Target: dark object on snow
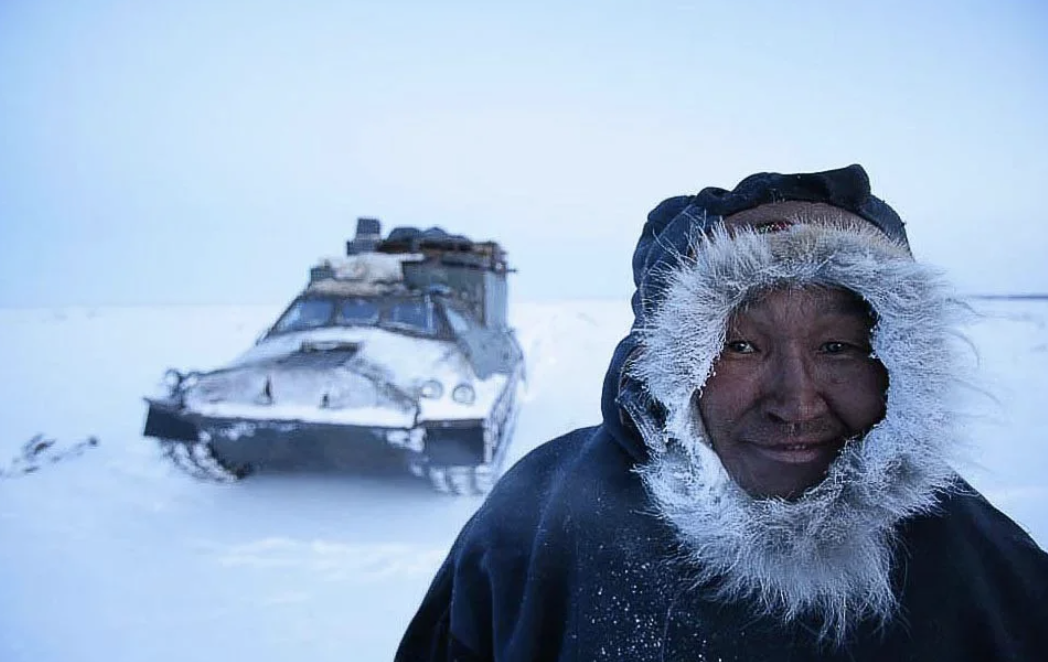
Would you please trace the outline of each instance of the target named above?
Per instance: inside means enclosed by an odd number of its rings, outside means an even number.
[[[37,472],[43,466],[47,464],[54,464],[64,460],[82,455],[85,450],[99,445],[98,439],[91,435],[85,440],[77,442],[67,447],[58,443],[56,439],[47,437],[42,434],[36,434],[21,447],[19,455],[15,457],[6,469],[0,467],[0,477],[23,475]]]
[[[323,260],[311,269],[309,283],[253,348],[224,368],[204,373],[168,371],[166,396],[150,399],[144,435],[157,438],[166,456],[194,476],[228,481],[242,478],[254,470],[310,467],[330,469],[367,467],[374,463],[403,465],[416,475],[427,476],[438,490],[466,494],[485,493],[495,481],[511,438],[517,411],[516,393],[523,377],[523,355],[507,320],[507,266],[503,250],[495,242],[476,242],[438,230],[396,229],[383,241],[377,219],[361,219],[344,258]]]

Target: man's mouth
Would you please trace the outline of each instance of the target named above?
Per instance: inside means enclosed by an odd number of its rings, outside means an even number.
[[[779,443],[771,445],[765,445],[755,444],[756,449],[764,456],[774,461],[789,464],[829,463],[836,455],[840,448],[840,444],[833,440],[821,441]]]

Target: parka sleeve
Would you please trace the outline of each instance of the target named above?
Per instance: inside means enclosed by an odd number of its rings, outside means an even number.
[[[395,658],[395,662],[491,662],[491,653],[477,651],[456,635],[455,626],[467,625],[471,638],[476,638],[476,628],[480,623],[472,622],[465,624],[461,623],[464,610],[473,617],[476,603],[464,594],[467,586],[456,586],[456,556],[454,551],[437,573],[419,609],[409,625],[402,639]]]

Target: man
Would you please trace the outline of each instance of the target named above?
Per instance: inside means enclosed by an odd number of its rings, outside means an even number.
[[[509,471],[460,535],[400,645],[398,660],[747,660],[1048,660],[1048,557],[1019,527],[982,498],[950,469],[959,436],[952,392],[960,377],[954,339],[960,308],[938,275],[912,259],[902,221],[888,205],[871,194],[866,172],[858,165],[834,171],[794,175],[763,173],[747,178],[731,191],[715,188],[665,201],[650,214],[634,256],[636,324],[616,350],[604,384],[601,425],[567,434],[536,449]]]

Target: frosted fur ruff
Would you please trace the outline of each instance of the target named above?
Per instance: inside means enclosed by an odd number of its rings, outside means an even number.
[[[695,569],[697,582],[714,587],[722,600],[753,599],[764,611],[790,622],[800,617],[813,617],[823,636],[840,643],[851,625],[868,616],[883,621],[897,606],[890,581],[895,527],[902,519],[931,510],[954,477],[949,461],[956,445],[950,395],[957,382],[954,323],[960,310],[936,272],[913,261],[906,249],[868,225],[798,225],[783,231],[764,234],[742,228],[729,233],[722,227],[693,239],[688,256],[679,256],[663,300],[639,328],[640,348],[628,371],[667,412],[662,430],[641,423],[652,458],[638,469],[658,511],[678,532],[683,560]],[[826,479],[794,501],[752,497],[735,484],[710,446],[695,402],[724,344],[730,314],[760,291],[809,285],[844,287],[861,295],[877,315],[871,347],[890,375],[885,418],[863,438],[849,441],[831,466]]]

